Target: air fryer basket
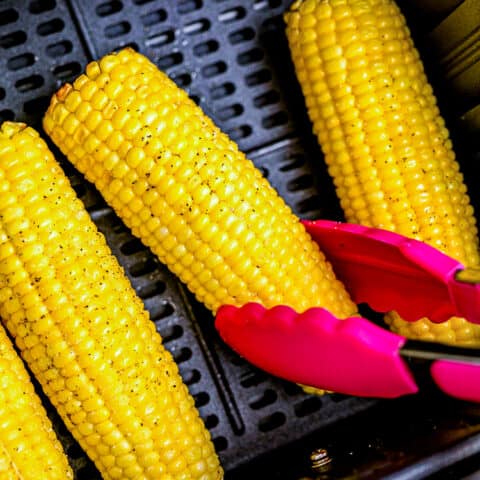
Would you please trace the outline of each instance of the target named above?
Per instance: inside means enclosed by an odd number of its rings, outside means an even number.
[[[188,92],[222,129],[232,137],[262,171],[299,217],[341,219],[341,212],[310,125],[289,56],[282,16],[292,0],[18,0],[0,0],[0,121],[15,118],[41,129],[41,117],[54,90],[80,73],[88,61],[128,44],[144,53]],[[321,397],[306,395],[298,386],[275,379],[247,364],[220,341],[214,329],[212,317],[125,227],[100,196],[52,146],[77,192],[122,265],[174,357],[208,427],[229,478],[295,479],[314,475],[310,469],[309,454],[315,448],[326,448],[332,460],[329,468],[317,478],[457,478],[474,470],[480,447],[478,413],[477,407],[449,399],[432,389],[414,397],[391,401],[379,401],[332,394]],[[94,480],[101,477],[44,399],[79,480]],[[464,155],[467,171],[474,154],[467,148]]]

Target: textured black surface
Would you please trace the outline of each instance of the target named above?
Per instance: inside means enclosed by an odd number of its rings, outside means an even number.
[[[89,60],[129,44],[140,50],[160,66],[212,116],[216,123],[239,143],[295,212],[305,218],[341,218],[338,203],[308,123],[300,91],[290,62],[281,15],[292,0],[113,0],[109,1],[57,0],[0,0],[0,118],[26,121],[37,127],[51,94],[64,82],[73,80]],[[470,407],[438,395],[417,397],[395,402],[380,402],[336,395],[315,397],[304,394],[299,387],[270,377],[247,364],[219,341],[209,313],[196,303],[178,282],[126,228],[96,192],[54,149],[79,195],[130,278],[175,359],[214,440],[229,478],[293,479],[308,474],[308,454],[313,447],[326,446],[335,456],[332,469],[321,478],[378,478],[393,472],[401,479],[425,478],[449,466],[456,476],[439,478],[460,478],[455,466],[463,457],[474,458],[480,450],[475,428],[478,423]],[[100,476],[64,427],[51,407],[47,406],[79,480],[95,480]],[[408,453],[412,438],[425,439],[430,448]],[[439,449],[443,452],[440,464],[430,457]],[[471,437],[464,446],[449,448],[463,438]],[[441,443],[452,429],[457,433]]]

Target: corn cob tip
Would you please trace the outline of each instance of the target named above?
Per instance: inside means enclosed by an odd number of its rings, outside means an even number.
[[[72,91],[73,87],[70,83],[63,84],[60,88],[52,97],[51,107],[53,108],[59,101],[64,101],[68,94]]]
[[[12,138],[13,136],[28,127],[27,126],[26,124],[21,122],[8,121],[4,121],[4,122],[0,124],[0,135],[8,139]]]

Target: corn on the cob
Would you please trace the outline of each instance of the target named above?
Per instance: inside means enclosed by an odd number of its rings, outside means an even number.
[[[403,16],[392,0],[297,0],[285,15],[287,36],[298,79],[305,97],[307,108],[347,220],[397,232],[430,244],[469,266],[479,266],[478,243],[474,215],[446,128]],[[407,324],[393,311],[389,316],[392,328],[410,337],[462,344],[478,344],[480,340],[480,327],[471,325],[464,319],[454,318],[445,323],[436,325],[426,319]]]
[[[73,479],[73,474],[61,445],[56,436],[51,423],[41,402],[35,391],[22,361],[16,352],[4,329],[0,326],[0,480],[38,480],[39,478],[51,480],[62,480]]]
[[[171,356],[163,347],[154,325],[107,245],[103,236],[99,233],[44,142],[34,130],[21,124],[5,122],[0,131],[0,314],[34,375],[74,436],[96,465],[105,479],[220,479],[222,472],[211,441]]]
[[[90,64],[73,85],[65,85],[53,98],[44,119],[45,130],[73,164],[95,184],[106,200],[137,236],[214,312],[223,304],[241,305],[256,300],[267,306],[285,303],[300,311],[312,306],[323,306],[341,318],[353,314],[356,308],[324,258],[299,221],[261,174],[226,135],[222,133],[192,100],[146,58],[129,48]]]

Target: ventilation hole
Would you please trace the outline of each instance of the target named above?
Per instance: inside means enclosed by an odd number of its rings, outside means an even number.
[[[58,66],[53,70],[53,74],[59,79],[64,80],[72,77],[77,75],[81,70],[81,65],[77,62],[71,62],[66,64]]]
[[[312,396],[302,401],[294,406],[295,415],[301,418],[312,414],[319,410],[322,406],[322,400],[317,396]]]
[[[252,40],[255,36],[255,30],[249,27],[248,27],[236,31],[229,34],[228,38],[231,44],[234,45],[247,41]]]
[[[227,23],[240,20],[246,16],[246,12],[245,8],[241,7],[235,7],[237,8],[233,8],[226,10],[223,11],[219,14],[218,19],[220,22]]]
[[[66,40],[49,45],[46,47],[46,51],[47,55],[53,58],[66,55],[67,54],[72,51],[73,47],[72,43],[70,41]]]
[[[6,95],[5,91],[6,90],[0,87],[0,101],[4,99]]]
[[[208,41],[198,44],[193,47],[193,51],[194,55],[200,57],[205,56],[214,52],[218,50],[219,48],[219,43],[215,40],[208,40]]]
[[[24,92],[36,89],[40,87],[44,84],[44,80],[42,76],[38,75],[32,75],[25,78],[18,80],[15,84],[15,88],[20,92]]]
[[[111,227],[114,233],[118,234],[121,233],[126,232],[127,230],[126,226],[118,219],[115,219],[115,222],[112,223]]]
[[[40,112],[46,111],[50,102],[50,97],[46,96],[42,96],[34,99],[29,100],[24,103],[23,107],[23,111],[29,115],[36,114]]]
[[[182,74],[172,75],[172,77],[171,77],[179,87],[184,88],[188,87],[192,82],[192,78],[190,74],[188,73],[180,73]]]
[[[272,78],[271,72],[269,70],[265,69],[261,69],[254,72],[250,74],[245,77],[245,81],[247,86],[252,87],[261,84],[269,82]]]
[[[283,425],[286,421],[286,416],[280,412],[276,412],[272,414],[261,419],[258,423],[258,429],[262,432],[268,432],[273,430]]]
[[[188,386],[190,386],[199,382],[201,378],[201,376],[200,372],[196,369],[192,369],[192,370],[186,372],[182,372],[182,376],[184,383]]]
[[[142,251],[146,250],[146,248],[139,239],[135,238],[132,238],[132,239],[128,241],[121,245],[120,249],[121,253],[128,256],[128,255],[132,255]]]
[[[180,64],[183,62],[183,55],[179,52],[176,52],[160,57],[157,62],[158,67],[162,70],[167,69]]]
[[[194,35],[202,33],[208,31],[210,28],[210,21],[207,19],[200,19],[193,22],[189,23],[184,26],[183,31],[186,35]]]
[[[154,306],[149,309],[150,315],[151,320],[155,322],[170,316],[174,313],[174,308],[171,304],[166,302],[164,303],[156,302]]]
[[[254,372],[251,372],[240,381],[240,385],[245,388],[249,388],[255,386],[256,386],[262,383],[267,379],[266,375],[262,372],[252,371]]]
[[[121,2],[116,0],[112,0],[114,1],[110,1],[102,3],[97,6],[95,10],[97,16],[101,17],[105,17],[113,14],[118,12],[122,10],[123,6]]]
[[[254,48],[250,50],[249,50],[238,55],[237,60],[237,62],[241,65],[245,65],[256,62],[262,60],[263,56],[263,51],[259,48]]]
[[[208,404],[210,400],[210,397],[208,393],[204,392],[201,392],[197,394],[192,395],[195,401],[195,405],[198,409]]]
[[[231,139],[235,141],[249,137],[252,133],[253,131],[251,126],[249,125],[241,125],[233,128],[227,131]]]
[[[249,404],[252,409],[256,410],[261,409],[265,407],[274,403],[277,399],[277,394],[274,390],[268,389],[263,392],[260,397],[254,400]]]
[[[272,16],[268,18],[262,24],[262,29],[267,31],[276,31],[282,28],[284,24],[283,20],[281,15],[275,15],[277,16]]]
[[[150,48],[159,47],[171,43],[175,40],[175,34],[173,30],[168,30],[163,32],[157,33],[153,35],[145,40],[145,45]]]
[[[206,428],[210,430],[216,427],[219,423],[219,419],[217,415],[213,414],[209,415],[204,419],[204,420]]]
[[[226,450],[228,447],[228,442],[226,438],[222,436],[218,436],[220,437],[213,438],[212,441],[214,445],[216,451],[218,452]]]
[[[242,114],[244,110],[244,108],[239,104],[233,104],[219,110],[218,113],[218,118],[224,121],[225,121],[238,116]]]
[[[80,446],[77,444],[73,444],[68,447],[67,452],[68,456],[74,459],[78,459],[84,457],[84,453]]]
[[[164,343],[167,343],[174,340],[181,338],[183,334],[183,328],[179,325],[171,325],[161,330],[160,334]]]
[[[292,155],[289,159],[288,163],[287,163],[283,165],[279,168],[280,171],[285,172],[297,169],[302,167],[305,163],[305,157],[302,155]]]
[[[277,91],[271,90],[254,98],[253,103],[254,101],[254,106],[257,108],[262,108],[266,106],[278,103],[280,96]]]
[[[10,58],[7,63],[7,68],[11,70],[17,70],[25,68],[32,65],[35,61],[35,56],[29,52],[24,54],[20,55]]]
[[[141,16],[140,19],[143,25],[147,27],[160,23],[166,20],[167,16],[167,12],[163,9],[159,9],[147,13]]]
[[[27,37],[24,31],[17,31],[0,37],[0,46],[6,49],[14,47],[19,45],[25,43]]]
[[[56,18],[49,21],[39,24],[37,28],[37,33],[41,36],[47,36],[59,32],[63,30],[65,25],[62,19]]]
[[[0,123],[4,122],[5,121],[10,121],[14,120],[14,112],[8,109],[3,109],[5,110],[0,110]]]
[[[80,183],[74,184],[72,182],[72,187],[78,197],[82,197],[86,195],[87,193],[87,189],[84,183]]]
[[[179,350],[173,353],[173,357],[177,364],[180,364],[187,361],[192,358],[192,353],[191,349],[187,347],[184,347]]]
[[[304,190],[313,186],[313,180],[311,175],[306,174],[289,181],[287,184],[287,190],[290,192],[294,192]]]
[[[32,1],[29,6],[29,9],[30,13],[35,14],[39,14],[44,12],[49,11],[54,9],[56,5],[56,1],[54,0],[35,0],[37,1]]]
[[[90,465],[80,468],[77,472],[76,480],[91,480],[95,478],[100,478],[97,470],[93,465]]]
[[[154,0],[133,0],[133,3],[137,5],[143,5],[149,3],[150,3]]]
[[[144,286],[140,288],[138,293],[139,297],[144,300],[163,294],[166,290],[166,284],[162,281],[158,281],[156,282],[151,282]],[[142,244],[142,248],[144,248],[143,246]]]
[[[281,4],[281,0],[254,0],[253,10],[261,10],[267,8],[275,8],[280,6]]]
[[[296,210],[301,214],[305,214],[305,213],[318,210],[319,206],[322,205],[322,200],[320,196],[318,195],[314,195],[314,196],[301,200],[296,206]]]
[[[224,73],[227,69],[227,65],[224,61],[219,61],[208,65],[204,66],[201,71],[202,75],[206,78],[210,78],[218,75]]]
[[[123,21],[115,24],[110,25],[105,28],[105,36],[108,38],[114,38],[127,34],[131,29],[131,24],[125,21]]]
[[[267,178],[269,177],[269,169],[264,166],[259,166],[258,168],[264,177]]]
[[[265,129],[269,129],[274,128],[287,123],[288,122],[288,118],[285,112],[281,111],[269,116],[262,119],[262,125]]]
[[[217,100],[230,95],[234,93],[235,91],[235,86],[232,82],[227,82],[220,85],[214,87],[210,89],[211,98],[215,100]]]
[[[19,17],[17,11],[11,8],[10,9],[4,10],[0,12],[0,26],[15,22]]]
[[[186,14],[199,9],[202,8],[202,0],[179,0],[177,4],[177,10],[179,14]]]
[[[157,269],[158,265],[156,261],[151,257],[143,261],[139,262],[133,265],[129,268],[129,272],[131,276],[135,278],[151,273]]]

